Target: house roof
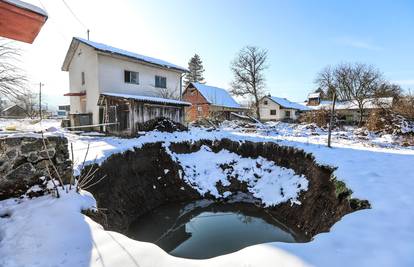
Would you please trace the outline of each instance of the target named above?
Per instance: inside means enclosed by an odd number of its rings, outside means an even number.
[[[393,102],[393,97],[384,97],[382,98],[369,98],[364,101],[365,103],[364,108],[367,109],[372,109],[379,108],[383,106],[386,106],[391,107]],[[345,100],[343,101],[339,100],[341,101],[336,101],[335,108],[337,110],[355,110],[359,109],[358,104],[356,100]],[[307,108],[316,109],[326,109],[331,107],[333,102],[328,100],[324,100],[320,102],[320,105],[314,106],[310,106]]]
[[[174,70],[182,72],[188,72],[188,69],[168,62],[163,60],[139,54],[118,48],[113,47],[108,45],[88,40],[78,37],[73,37],[72,42],[68,51],[64,62],[62,68],[63,71],[67,71],[69,67],[72,57],[76,49],[78,44],[81,43],[85,44],[99,51],[104,52],[109,54],[122,56],[133,59],[139,61],[155,65],[165,68]]]
[[[142,102],[148,102],[162,104],[167,104],[185,106],[191,106],[191,103],[183,101],[158,97],[148,96],[136,95],[130,94],[114,93],[110,93],[104,92],[100,94],[104,96],[115,97],[120,98],[131,99]]]
[[[268,96],[266,97],[270,99],[274,102],[278,104],[284,108],[300,110],[302,111],[311,110],[306,106],[302,105],[298,103],[292,102],[285,98],[276,97],[272,96]]]
[[[314,92],[316,93],[312,93],[308,94],[308,99],[313,98],[319,98],[320,96],[320,92]]]
[[[227,90],[221,88],[210,86],[203,84],[194,82],[190,84],[192,84],[203,96],[211,105],[226,107],[231,108],[242,108],[241,105],[234,100]]]
[[[19,0],[2,0],[5,2],[13,5],[17,7],[22,8],[27,10],[38,14],[43,16],[47,18],[48,16],[47,12],[41,8],[36,6],[29,3],[24,2]]]

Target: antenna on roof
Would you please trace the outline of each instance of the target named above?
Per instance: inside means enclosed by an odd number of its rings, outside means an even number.
[[[89,42],[89,35],[90,31],[91,30],[87,29],[87,39]]]

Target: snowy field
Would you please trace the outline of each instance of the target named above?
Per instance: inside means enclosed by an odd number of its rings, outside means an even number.
[[[190,132],[176,133],[150,132],[138,138],[126,139],[111,137],[77,135],[59,129],[59,122],[47,121],[37,124],[21,121],[15,123],[17,128],[25,131],[47,129],[64,134],[74,146],[76,165],[79,169],[89,145],[89,152],[86,158],[88,163],[104,161],[108,156],[154,141],[176,142],[182,140],[219,139],[226,137],[234,140],[267,141],[289,146],[297,147],[314,154],[318,162],[338,167],[334,174],[352,189],[355,197],[369,200],[373,209],[360,211],[347,215],[334,225],[330,232],[317,235],[311,242],[302,244],[268,243],[249,247],[234,253],[206,260],[190,260],[172,257],[151,243],[134,241],[118,233],[107,231],[87,217],[81,214],[79,210],[96,205],[92,197],[87,191],[79,195],[72,192],[62,194],[62,198],[58,199],[48,196],[35,199],[7,200],[0,202],[0,266],[203,266],[414,266],[414,210],[411,205],[414,201],[414,148],[399,146],[395,136],[367,134],[355,129],[346,129],[333,132],[333,149],[325,146],[327,135],[325,131],[308,125],[270,124],[260,126],[258,130],[227,125],[216,131],[207,131],[193,127]],[[0,121],[0,128],[9,125],[10,121]],[[14,133],[2,131],[0,136]]]

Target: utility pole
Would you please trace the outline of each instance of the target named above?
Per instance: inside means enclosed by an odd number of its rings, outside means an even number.
[[[39,116],[41,121],[42,119],[42,105],[41,107],[42,103],[41,105],[42,97],[42,86],[44,86],[44,83],[43,85],[41,81],[39,84]]]
[[[89,42],[89,35],[90,31],[91,30],[87,29],[87,39]]]

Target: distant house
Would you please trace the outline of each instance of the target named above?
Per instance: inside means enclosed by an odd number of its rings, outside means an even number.
[[[179,100],[181,93],[182,75],[187,69],[165,61],[145,56],[103,44],[75,37],[73,38],[61,69],[69,72],[69,78],[70,92],[65,95],[70,97],[70,118],[72,126],[106,124],[102,129],[115,134],[133,134],[139,131],[141,125],[148,120],[159,117],[166,117],[178,122],[184,122],[184,107],[190,105],[189,103]]]
[[[27,117],[27,113],[25,109],[17,105],[13,105],[4,109],[0,112],[0,116],[6,118],[23,118]]]
[[[307,105],[310,106],[316,106],[320,104],[321,98],[321,94],[320,92],[316,92],[314,93],[310,93],[308,96]]]
[[[356,100],[337,100],[335,106],[335,110],[338,120],[348,123],[354,123],[359,121],[360,115],[358,104]],[[364,109],[363,119],[364,121],[370,112],[383,108],[391,108],[393,104],[393,97],[383,97],[381,98],[368,98],[364,100]],[[316,104],[311,102],[309,98],[307,102],[310,109],[315,110],[330,110],[332,106],[332,101],[328,100],[319,100]]]
[[[190,83],[185,89],[183,95],[183,100],[191,103],[191,106],[186,108],[186,121],[194,121],[201,118],[217,118],[230,120],[232,113],[239,114],[245,113],[246,109],[244,108],[232,98],[228,91],[224,89],[199,83]]]
[[[0,36],[28,43],[32,43],[38,34],[40,30],[46,21],[48,17],[47,13],[42,9],[34,5],[18,0],[0,0]]]
[[[276,120],[274,121],[285,120],[297,120],[300,114],[310,110],[310,108],[300,104],[292,102],[285,98],[276,97],[268,95],[260,99],[259,104],[260,116],[261,120],[267,121]]]

